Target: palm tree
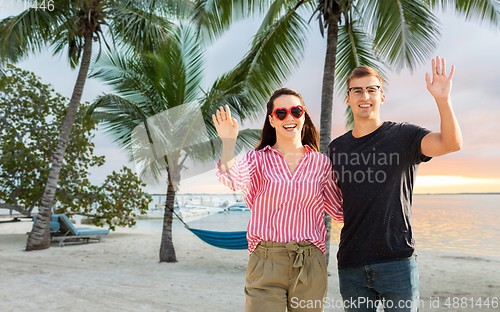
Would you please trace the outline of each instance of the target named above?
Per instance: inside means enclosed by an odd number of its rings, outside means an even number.
[[[427,61],[437,45],[439,34],[439,21],[432,11],[452,9],[467,20],[474,19],[496,25],[500,23],[500,11],[496,0],[317,0],[276,0],[272,1],[196,0],[193,17],[199,32],[207,42],[212,42],[229,29],[232,23],[240,19],[264,13],[264,17],[258,32],[260,34],[280,23],[282,30],[292,26],[297,33],[305,33],[305,29],[297,29],[297,27],[308,28],[308,24],[302,16],[310,16],[309,22],[316,16],[322,36],[326,32],[327,45],[323,77],[321,104],[320,149],[325,152],[331,138],[331,119],[334,89],[343,90],[348,76],[355,67],[362,65],[372,66],[383,73],[383,66],[396,70],[407,68],[413,71],[422,63]],[[295,15],[294,25],[283,23],[283,17]],[[307,35],[293,38],[289,37],[285,40],[303,40],[302,47],[306,46]],[[295,55],[298,61],[303,57],[304,50],[297,50]],[[348,115],[346,120],[347,126],[352,126],[352,115]],[[293,69],[300,61],[289,65]]]
[[[354,68],[361,65],[368,65],[378,70],[384,76],[383,65],[396,70],[408,68],[412,71],[420,64],[427,61],[437,45],[439,34],[439,22],[432,10],[450,9],[467,19],[476,19],[495,25],[499,25],[500,17],[497,0],[316,0],[276,0],[272,1],[196,0],[195,5],[195,13],[192,18],[197,22],[199,32],[211,42],[224,33],[234,21],[261,13],[265,14],[258,35],[280,23],[283,30],[288,27],[307,26],[302,16],[317,17],[322,36],[326,30],[327,43],[322,84],[320,128],[320,151],[326,154],[331,138],[331,125],[334,89],[341,93],[344,89],[347,78]],[[287,25],[282,21],[283,17],[298,14],[299,11],[303,15],[297,15],[295,25]],[[346,126],[353,127],[353,118],[349,106],[347,106]],[[283,33],[284,40],[305,40],[300,46],[305,47],[306,37],[288,37]],[[328,232],[328,242],[330,235],[330,217],[325,213],[325,222]],[[296,50],[297,61],[303,56],[304,50]],[[296,29],[295,32],[304,33],[305,29]],[[329,244],[327,244],[327,260],[329,257]],[[297,62],[289,66],[296,66]]]
[[[227,104],[234,115],[242,119],[256,116],[274,88],[281,84],[284,73],[280,70],[282,64],[291,61],[286,57],[274,64],[266,65],[274,55],[280,55],[266,45],[273,44],[277,50],[295,50],[299,48],[292,42],[276,40],[277,44],[262,40],[275,37],[272,32],[257,39],[249,52],[235,68],[217,79],[207,91],[201,89],[204,50],[196,39],[196,34],[191,28],[181,25],[176,28],[170,41],[157,53],[139,56],[128,53],[120,54],[116,53],[104,55],[91,76],[99,78],[114,88],[118,94],[109,94],[99,97],[89,109],[87,114],[99,119],[108,133],[112,135],[117,143],[126,150],[139,168],[141,178],[150,181],[159,179],[161,170],[166,170],[168,187],[160,252],[160,262],[173,262],[177,261],[172,241],[172,218],[176,188],[188,158],[196,163],[212,161],[220,156],[222,146],[212,121],[211,116],[219,106]],[[254,148],[260,137],[260,130],[241,130],[237,142],[237,150]]]
[[[176,0],[62,0],[54,0],[52,11],[28,9],[16,16],[6,18],[0,21],[0,62],[16,62],[28,56],[28,54],[49,46],[53,48],[54,53],[67,52],[71,67],[75,68],[80,65],[77,79],[64,121],[53,160],[37,219],[27,241],[26,250],[36,250],[49,248],[50,244],[49,222],[57,184],[65,151],[81,98],[93,52],[93,41],[99,42],[99,51],[96,58],[100,56],[103,42],[109,50],[110,48],[106,38],[112,38],[112,44],[132,51],[152,51],[168,39],[168,34],[172,24],[163,17],[184,12],[189,8],[188,1]]]

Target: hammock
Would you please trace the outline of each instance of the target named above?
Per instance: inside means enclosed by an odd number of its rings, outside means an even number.
[[[185,227],[203,241],[215,247],[226,249],[239,250],[248,249],[248,242],[246,237],[247,231],[226,232],[210,231],[190,228],[174,210],[173,212],[177,217],[185,226]]]

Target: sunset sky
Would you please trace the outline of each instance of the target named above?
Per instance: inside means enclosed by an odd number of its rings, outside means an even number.
[[[500,192],[500,35],[498,30],[473,21],[467,22],[450,14],[437,14],[441,22],[441,38],[435,54],[446,58],[449,69],[453,63],[456,67],[452,92],[453,106],[463,133],[464,143],[461,151],[435,159],[420,166],[414,193]],[[387,71],[389,79],[385,88],[386,100],[381,109],[381,119],[413,123],[438,132],[440,124],[437,107],[425,84],[425,73],[430,71],[430,59],[412,74],[405,70],[398,73]],[[319,127],[321,85],[326,41],[319,33],[317,24],[314,20],[310,26],[310,34],[307,51],[299,69],[284,85],[300,92],[315,123]],[[245,21],[239,23],[207,51],[204,85],[209,86],[215,78],[236,65],[248,49],[253,35],[258,28],[260,21]],[[45,51],[15,65],[34,72],[43,82],[52,84],[56,91],[67,97],[71,96],[77,73],[70,69],[65,55],[52,57],[50,51]],[[106,155],[106,166],[92,171],[92,183],[102,183],[107,175],[125,165],[134,168],[133,163],[128,162],[125,152],[121,151],[99,130],[95,137],[96,155]],[[212,193],[230,193],[229,189],[218,183],[213,170],[198,176],[182,180],[179,192]],[[336,97],[334,102],[332,138],[345,133],[344,120],[345,103],[341,97]],[[84,90],[83,101],[93,101],[99,94],[112,92],[110,88],[103,86],[100,81],[89,79]],[[245,122],[241,128],[262,128],[264,114],[255,122]],[[147,191],[154,193],[165,193],[166,185],[153,187],[148,185]],[[0,11],[0,19],[17,13]]]

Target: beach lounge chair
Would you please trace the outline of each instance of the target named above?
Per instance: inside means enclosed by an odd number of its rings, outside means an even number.
[[[109,234],[109,230],[103,229],[79,228],[74,227],[74,226],[66,215],[62,214],[53,214],[51,217],[50,227],[51,229],[51,237],[52,241],[58,242],[60,247],[64,246],[65,242],[78,242],[82,241],[85,243],[89,243],[90,239],[97,239],[100,243],[103,235]],[[36,221],[36,215],[33,220]]]
[[[58,219],[58,215],[51,215],[50,230],[51,234],[55,234],[59,232],[60,228],[60,225]],[[37,215],[34,215],[33,218],[33,225],[37,217]],[[29,234],[28,232],[27,234]]]

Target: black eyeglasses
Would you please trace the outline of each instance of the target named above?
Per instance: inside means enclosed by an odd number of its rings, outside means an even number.
[[[348,89],[348,92],[350,92],[352,97],[359,97],[363,94],[365,89],[368,93],[368,95],[373,96],[377,94],[381,89],[381,86],[377,85],[373,85],[375,86],[369,86],[365,88],[359,87],[353,87]]]

